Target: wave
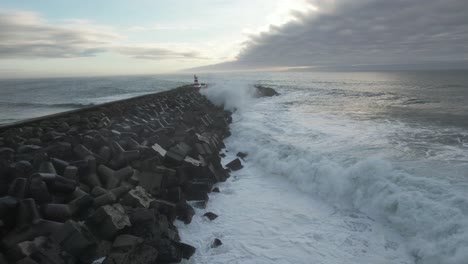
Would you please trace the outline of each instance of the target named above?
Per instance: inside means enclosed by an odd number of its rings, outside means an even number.
[[[252,85],[248,84],[247,82],[231,81],[224,81],[224,82],[211,85],[206,88],[202,89],[201,92],[204,95],[215,104],[222,106],[227,110],[235,111],[235,110],[243,108],[249,104],[253,103],[254,98],[255,94],[255,90]]]
[[[402,102],[403,105],[414,105],[423,104],[438,103],[438,101],[428,100],[413,98],[409,98]]]
[[[49,108],[79,108],[91,106],[96,105],[91,103],[86,104],[82,103],[39,103],[19,102],[0,102],[0,106],[15,107],[22,107]]]
[[[280,114],[286,110],[278,106],[278,101],[261,108],[249,107],[256,103],[249,97],[248,88],[239,83],[233,86],[224,85],[205,90],[204,94],[215,103],[224,105],[228,109],[238,109],[234,116],[234,122],[231,126],[232,135],[227,142],[233,152],[244,151],[249,153],[247,160],[257,168],[258,173],[266,177],[277,176],[285,177],[296,184],[300,190],[337,207],[363,212],[396,230],[407,240],[408,248],[416,263],[433,264],[443,263],[452,264],[465,264],[468,257],[468,198],[447,179],[415,174],[411,169],[400,168],[384,155],[368,158],[359,154],[360,150],[337,146],[330,146],[335,139],[336,135],[322,141],[329,143],[326,149],[319,144],[314,148],[304,140],[316,140],[312,137],[303,137],[292,124],[292,120],[301,118],[287,113]],[[320,123],[314,123],[327,138],[326,126]],[[353,156],[346,162],[339,162],[336,156]],[[299,120],[300,124],[313,123],[308,118]],[[286,139],[285,134],[293,134],[295,139]],[[281,100],[277,98],[268,100]]]

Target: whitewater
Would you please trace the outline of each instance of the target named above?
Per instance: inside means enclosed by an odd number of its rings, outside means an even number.
[[[190,226],[176,221],[182,240],[197,247],[196,253],[187,263],[407,263],[430,264],[468,264],[468,71],[445,71],[375,72],[269,72],[202,74],[199,80],[210,84],[203,92],[211,101],[233,111],[232,135],[225,139],[224,164],[230,162],[238,151],[249,153],[243,162],[244,168],[219,185],[221,193],[212,193],[206,209],[198,209]],[[174,88],[194,81],[191,74],[118,76],[79,78],[10,79],[0,80],[0,124],[14,122],[29,118]],[[281,95],[269,98],[254,98],[253,84],[275,88]],[[208,210],[220,215],[213,222],[201,216]],[[214,238],[220,238],[224,244],[217,248],[210,248]]]
[[[399,92],[395,90],[406,84],[400,80],[385,84],[396,89],[381,90],[374,88],[383,83],[347,80],[341,83],[297,81],[290,79],[258,78],[254,81],[243,78],[232,80],[218,78],[216,83],[202,92],[212,101],[234,112],[231,127],[232,135],[225,140],[226,145],[224,163],[231,161],[239,151],[249,153],[243,162],[244,168],[236,172],[224,183],[219,184],[220,193],[212,193],[206,209],[196,209],[196,214],[191,225],[176,222],[183,240],[197,247],[197,252],[187,263],[421,263],[433,264],[440,263],[457,264],[468,263],[468,198],[466,194],[468,170],[468,134],[465,124],[454,113],[466,113],[463,104],[447,103],[434,87],[431,91]],[[275,88],[282,95],[270,98],[254,98],[252,85],[260,83]],[[220,216],[212,222],[201,215],[209,210]],[[219,248],[210,248],[215,237],[224,243]],[[449,86],[458,91],[466,86]],[[422,88],[413,86],[413,91]]]

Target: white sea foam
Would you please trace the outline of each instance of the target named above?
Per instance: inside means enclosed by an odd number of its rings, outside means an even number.
[[[247,82],[223,80],[223,82],[211,85],[206,88],[201,90],[201,93],[211,100],[213,103],[224,106],[225,110],[234,110],[241,109],[252,103],[254,91],[251,86],[249,86]]]
[[[295,247],[294,243],[279,240],[283,236],[289,236],[293,226],[299,226],[294,232],[299,232],[314,221],[322,223],[313,227],[315,231],[327,230],[326,237],[332,237],[344,231],[338,228],[331,230],[327,224],[337,220],[319,212],[321,207],[316,204],[317,199],[338,208],[340,212],[361,212],[375,219],[381,224],[389,226],[390,231],[368,232],[359,238],[377,246],[372,251],[377,252],[379,262],[366,259],[369,255],[353,255],[358,263],[395,263],[388,260],[397,256],[399,262],[408,261],[401,250],[388,255],[378,245],[386,245],[378,238],[383,233],[394,232],[404,236],[407,247],[415,262],[431,264],[441,263],[456,264],[468,263],[468,200],[465,192],[456,186],[448,166],[439,167],[437,161],[410,156],[397,145],[392,145],[392,136],[403,127],[398,124],[371,120],[356,122],[344,116],[308,108],[307,94],[302,91],[271,98],[252,101],[246,87],[232,90],[230,86],[215,86],[204,92],[213,102],[226,105],[227,109],[237,108],[231,128],[232,135],[226,142],[231,152],[244,151],[249,153],[246,163],[249,169],[245,174],[239,174],[238,187],[234,181],[227,188],[232,190],[232,197],[224,199],[214,198],[213,209],[220,209],[231,218],[220,224],[219,235],[231,224],[237,224],[226,235],[239,232],[238,239],[250,241],[249,232],[260,232],[260,239],[267,239],[269,243],[278,243],[277,246],[268,244],[265,248],[274,249],[276,256],[290,256],[289,247]],[[304,239],[299,244],[305,248],[319,246],[323,248],[300,252],[315,256],[314,260],[320,263],[351,263],[343,252],[350,250],[346,242],[335,248],[328,244],[322,244]],[[255,263],[252,259],[268,260],[258,257],[261,251],[240,250],[241,247],[252,246],[250,242],[245,245],[229,245],[230,257],[234,258],[236,254],[251,263]],[[262,221],[265,226],[279,229],[271,233],[256,230],[254,224],[235,218],[236,214],[254,214],[246,217],[255,220],[257,211],[262,213]],[[279,223],[276,210],[283,211],[294,210],[299,216],[301,209],[304,215],[318,214],[303,225],[301,217],[290,217],[284,226]],[[249,200],[262,200],[264,196],[273,195],[279,191],[284,192],[279,199],[287,201],[266,206]],[[278,185],[288,185],[274,178],[281,176],[296,184],[306,194],[296,194],[291,188]],[[325,250],[342,251],[343,255],[317,257],[321,249]],[[310,207],[291,207],[290,203],[297,203],[301,199],[307,200]],[[247,210],[234,211],[239,209],[231,201],[246,203]],[[243,181],[242,177],[263,177],[252,186],[251,180]],[[200,260],[213,253],[207,249],[197,255]],[[366,246],[350,246],[352,250],[369,248]],[[269,262],[286,263],[295,263],[277,259]],[[430,148],[432,142],[428,141],[426,148]],[[347,217],[339,214],[339,220]],[[241,231],[247,226],[248,233]],[[273,236],[278,240],[268,240]],[[252,254],[250,258],[244,254]]]
[[[363,214],[350,211],[335,209],[297,190],[296,186],[281,177],[271,177],[268,171],[261,170],[249,159],[241,171],[234,172],[227,182],[219,184],[220,193],[210,193],[210,200],[206,209],[196,209],[196,213],[190,225],[185,225],[181,222],[176,223],[184,242],[194,245],[198,250],[187,263],[248,263],[252,264],[283,263],[298,264],[321,263],[331,264],[392,263],[406,264],[411,263],[411,258],[408,254],[398,235],[390,233],[378,223]],[[220,215],[214,221],[210,221],[202,216],[207,210]],[[215,238],[221,239],[223,245],[217,248],[211,248],[211,244]],[[235,158],[231,151],[226,158],[226,162]]]

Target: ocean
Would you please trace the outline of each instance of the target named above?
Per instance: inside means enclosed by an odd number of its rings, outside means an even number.
[[[171,76],[113,76],[111,77],[52,78],[28,79],[0,79],[0,124],[6,124],[16,122],[27,119],[66,111],[88,106],[160,91],[171,89],[191,82],[190,76],[184,76],[185,80],[181,79],[176,79]]]
[[[182,240],[197,247],[196,254],[185,263],[383,263],[467,264],[468,257],[468,71],[412,71],[408,72],[303,72],[233,73],[201,75],[200,80],[210,85],[201,92],[214,102],[233,112],[232,135],[225,140],[226,148],[223,163],[231,161],[239,151],[247,153],[242,170],[236,172],[224,183],[219,184],[220,193],[211,193],[207,209],[196,209],[197,214],[190,225],[176,222]],[[151,76],[49,79],[31,80],[0,80],[0,122],[6,123],[41,115],[172,88],[192,81],[191,75],[157,75]],[[253,87],[257,83],[279,91],[279,96],[268,98],[254,98]],[[220,215],[212,222],[201,216],[208,210]],[[214,238],[220,238],[224,245],[217,248],[210,248]]]

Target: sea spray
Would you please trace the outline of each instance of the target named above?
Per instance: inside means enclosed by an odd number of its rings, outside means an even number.
[[[308,115],[294,117],[294,112],[278,104],[278,99],[271,101],[253,102],[247,85],[231,88],[226,85],[206,89],[203,93],[215,103],[224,104],[227,109],[243,109],[234,115],[234,122],[231,129],[233,136],[227,140],[233,152],[244,151],[249,153],[248,160],[258,168],[257,173],[266,177],[282,176],[297,184],[299,189],[332,205],[344,209],[363,212],[396,230],[407,239],[409,248],[417,263],[438,263],[463,264],[468,258],[468,200],[466,196],[454,190],[453,186],[442,177],[435,179],[412,173],[411,167],[399,167],[383,154],[365,155],[359,156],[361,145],[372,144],[363,140],[357,143],[349,142],[357,148],[353,150],[334,141],[342,135],[334,128],[345,124],[331,124],[324,122],[327,118]],[[320,146],[329,144],[327,149],[320,148],[309,142],[297,143],[291,144],[292,139],[284,135],[297,133],[298,125],[293,123],[305,124],[309,127],[316,127],[315,135],[302,138],[303,141],[316,138]],[[369,123],[361,122],[350,126],[351,130],[363,131],[376,137],[383,136],[380,131],[360,127]],[[357,132],[349,130],[350,135]],[[318,123],[311,122],[318,119]],[[355,134],[358,140],[359,133]]]
[[[215,104],[224,106],[225,109],[233,111],[238,109],[242,109],[246,107],[253,102],[255,91],[247,82],[237,81],[225,81],[223,82],[210,85],[206,88],[201,90],[201,93],[211,100]]]

